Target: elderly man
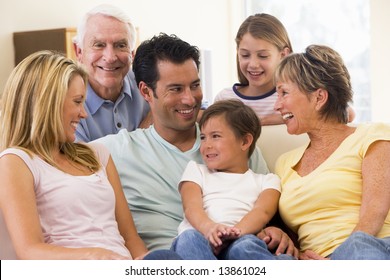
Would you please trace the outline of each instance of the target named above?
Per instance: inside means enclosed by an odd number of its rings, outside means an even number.
[[[148,118],[149,106],[139,92],[133,73],[130,69],[135,47],[136,31],[128,16],[118,8],[108,5],[99,5],[87,13],[79,25],[77,35],[74,40],[74,45],[77,58],[87,69],[89,76],[89,81],[87,91],[87,97],[85,105],[88,117],[80,122],[76,133],[77,141],[88,142],[109,134],[115,134],[120,130],[124,128],[131,131],[141,126],[147,127],[150,123]]]

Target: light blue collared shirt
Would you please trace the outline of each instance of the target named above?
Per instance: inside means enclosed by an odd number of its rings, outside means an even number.
[[[149,111],[149,106],[140,93],[135,80],[133,72],[131,71],[125,76],[122,90],[118,98],[115,102],[103,99],[96,94],[89,84],[87,87],[87,98],[85,104],[85,109],[88,115],[87,119],[82,119],[77,128],[76,135],[77,141],[88,142],[104,136],[106,135],[118,133],[121,129],[127,129],[128,131],[132,131],[136,129]]]

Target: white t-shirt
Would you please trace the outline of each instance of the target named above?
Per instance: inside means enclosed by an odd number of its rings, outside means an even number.
[[[277,175],[270,173],[265,175],[254,173],[250,168],[245,174],[218,172],[208,169],[206,165],[190,161],[187,165],[179,184],[179,188],[181,188],[181,182],[190,181],[199,185],[202,191],[203,197],[203,203],[204,209],[211,220],[229,226],[233,226],[239,222],[253,207],[261,192],[266,189],[274,189],[280,191],[280,180]],[[193,228],[185,217],[177,229],[179,234],[188,229]]]

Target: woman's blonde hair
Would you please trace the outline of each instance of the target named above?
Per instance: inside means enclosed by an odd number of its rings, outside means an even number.
[[[36,154],[50,164],[57,167],[52,154],[53,150],[59,148],[71,161],[87,167],[95,171],[99,169],[100,165],[94,152],[87,146],[83,144],[64,142],[65,136],[63,121],[63,111],[64,101],[68,91],[71,80],[76,76],[80,76],[87,85],[87,73],[79,64],[59,53],[48,51],[40,51],[28,56],[15,67],[7,81],[2,98],[2,107],[0,119],[0,151],[10,147],[23,149],[31,155]]]

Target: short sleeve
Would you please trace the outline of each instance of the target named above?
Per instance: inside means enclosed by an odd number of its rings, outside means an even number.
[[[274,189],[280,192],[281,192],[281,184],[280,179],[277,175],[272,173],[267,173],[269,174],[263,175],[264,177],[262,189],[264,190],[269,189]]]
[[[103,167],[106,168],[107,166],[110,155],[110,153],[108,149],[102,144],[97,142],[90,142],[86,144],[96,153],[96,154]]]
[[[375,123],[370,125],[369,125],[366,133],[365,134],[365,140],[362,146],[362,150],[359,152],[361,153],[364,158],[366,153],[367,152],[370,145],[375,142],[381,140],[390,141],[390,125],[382,123]]]
[[[39,170],[34,162],[34,157],[36,157],[35,155],[31,157],[28,153],[20,149],[14,148],[8,148],[1,153],[0,156],[1,157],[5,155],[10,154],[18,156],[19,158],[23,160],[26,165],[31,172],[33,176],[34,181],[34,185],[37,185],[38,183],[39,174]]]
[[[183,173],[179,183],[178,186],[179,191],[183,182],[188,181],[193,182],[197,184],[202,188],[203,184],[203,176],[200,167],[196,162],[191,160],[187,165]]]

